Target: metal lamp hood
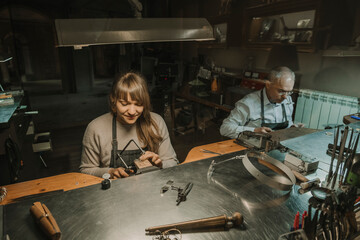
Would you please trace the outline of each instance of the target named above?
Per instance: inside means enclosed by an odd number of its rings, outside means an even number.
[[[75,48],[85,46],[94,45],[113,44],[130,43],[153,42],[189,41],[199,41],[214,40],[213,32],[213,28],[205,18],[112,18],[110,19],[56,19],[55,23],[59,47],[74,46]]]

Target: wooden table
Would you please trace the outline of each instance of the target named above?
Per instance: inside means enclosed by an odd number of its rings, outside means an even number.
[[[100,182],[104,179],[87,174],[77,173],[68,173],[34,180],[3,186],[7,189],[7,196],[0,204],[0,205],[4,205],[15,202],[20,199],[31,195],[42,194],[58,191],[67,191],[92,185],[102,183]],[[224,154],[244,150],[245,148],[233,142],[235,140],[225,140],[227,141],[218,142],[210,144],[194,147],[188,154],[185,161],[182,163],[187,163],[215,156],[214,154],[201,152],[201,148],[222,154]]]
[[[100,183],[104,179],[97,177],[91,175],[79,173],[67,173],[54,176],[39,179],[23,182],[13,184],[4,186],[7,190],[7,194],[4,200],[0,204],[3,205],[15,202],[20,199],[31,195],[42,194],[57,191],[67,191],[88,186]]]
[[[203,150],[208,150],[217,153],[221,154],[225,154],[243,150],[247,148],[242,146],[235,143],[233,138],[229,140],[223,141],[209,144],[195,147],[190,150],[184,162],[185,163],[196,161],[216,156],[216,154],[203,152]],[[302,128],[288,128],[286,129],[278,130],[270,133],[273,139],[277,139],[278,141],[282,141],[288,139],[297,137],[320,131],[316,129]]]
[[[8,192],[6,198],[0,204],[3,205],[14,202],[19,199],[30,195],[39,194],[43,194],[48,192],[61,191],[67,191],[100,183],[103,179],[95,176],[79,173],[68,173],[50,177],[24,182],[9,185],[5,186]],[[233,139],[223,141],[199,146],[198,146],[191,149],[188,154],[185,160],[182,164],[184,164],[212,157],[217,156],[216,152],[222,155],[239,151],[246,149],[246,148],[235,143]],[[312,133],[319,130],[301,128],[291,128],[277,131],[271,133],[275,136],[278,136],[282,140]],[[204,152],[203,150],[211,151],[215,153]]]
[[[216,154],[203,152],[203,150],[208,150],[217,153],[222,154],[220,155],[239,151],[246,149],[246,147],[241,146],[235,143],[234,144],[234,139],[230,139],[230,140],[223,141],[195,147],[190,150],[185,160],[182,164],[200,160],[216,156]]]

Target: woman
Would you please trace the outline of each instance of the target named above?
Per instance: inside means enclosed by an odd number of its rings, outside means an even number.
[[[151,106],[147,86],[143,77],[138,74],[130,72],[116,79],[113,85],[109,98],[111,112],[103,115],[90,122],[85,132],[83,140],[83,146],[80,169],[81,172],[101,177],[106,173],[109,173],[111,178],[115,179],[129,176],[129,171],[125,172],[125,165],[122,160],[128,165],[133,165],[134,159],[148,160],[155,166],[162,168],[174,166],[178,164],[175,152],[171,144],[168,131],[165,123],[161,116],[150,111]],[[133,142],[129,144],[125,151],[122,151],[132,139],[144,150],[140,150]]]

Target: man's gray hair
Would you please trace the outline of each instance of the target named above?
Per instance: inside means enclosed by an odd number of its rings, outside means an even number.
[[[280,79],[281,78],[283,74],[287,73],[291,74],[293,81],[295,81],[295,75],[293,71],[289,68],[284,66],[280,66],[272,69],[269,74],[269,79],[271,82],[275,82],[275,81]]]

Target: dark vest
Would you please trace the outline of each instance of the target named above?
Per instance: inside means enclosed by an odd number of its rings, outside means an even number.
[[[127,146],[132,142],[130,141],[124,148],[124,150],[119,150],[117,149],[118,145],[117,138],[116,117],[114,114],[113,118],[112,127],[112,151],[111,155],[110,166],[111,168],[126,167],[119,158],[118,156],[122,156],[121,157],[125,162],[128,166],[134,166],[134,160],[139,158],[142,154],[142,152],[140,149],[132,150],[125,150]],[[146,149],[143,150],[146,151]]]

